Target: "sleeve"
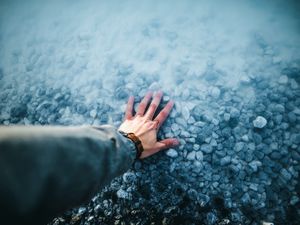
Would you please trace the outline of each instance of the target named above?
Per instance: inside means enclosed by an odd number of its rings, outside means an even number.
[[[0,217],[4,219],[5,224],[15,224],[22,220],[22,224],[31,224],[38,221],[46,221],[67,209],[83,203],[91,198],[102,187],[107,184],[115,177],[126,171],[131,165],[134,160],[136,152],[134,144],[128,139],[124,137],[114,128],[108,125],[96,127],[87,126],[73,127],[51,126],[22,126],[0,127]]]

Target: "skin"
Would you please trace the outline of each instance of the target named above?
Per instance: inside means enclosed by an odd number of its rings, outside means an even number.
[[[153,92],[148,92],[140,103],[137,111],[135,115],[133,115],[134,97],[130,96],[128,101],[126,110],[124,120],[118,130],[128,133],[133,133],[141,140],[144,150],[140,158],[142,159],[150,156],[162,150],[170,148],[179,145],[179,141],[175,138],[169,138],[159,141],[157,139],[157,134],[159,130],[163,123],[167,118],[174,105],[174,103],[171,99],[155,118],[153,118],[156,111],[161,101],[163,94],[160,90],[153,96]],[[146,112],[146,109],[151,100],[150,106]],[[153,97],[151,102],[152,95]]]

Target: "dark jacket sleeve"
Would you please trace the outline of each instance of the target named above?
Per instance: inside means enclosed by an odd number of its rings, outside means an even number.
[[[115,177],[126,171],[131,165],[135,157],[135,148],[132,142],[119,134],[115,128],[107,125],[96,127],[85,126],[75,127],[49,126],[22,126],[0,127],[0,219],[8,224],[21,224],[41,222],[46,221],[67,209],[83,203],[88,200],[102,187],[107,184]]]

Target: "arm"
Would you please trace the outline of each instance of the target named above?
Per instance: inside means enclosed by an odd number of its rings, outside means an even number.
[[[89,127],[85,126],[79,127],[69,127],[13,126],[13,127],[0,127],[0,213],[5,217],[15,218],[19,216],[23,219],[37,217],[32,215],[38,215],[43,218],[47,216],[53,216],[57,213],[79,204],[89,199],[98,190],[114,178],[127,170],[132,163],[135,157],[135,147],[129,140],[123,137],[112,126]]]
[[[80,204],[89,199],[98,190],[114,178],[127,170],[136,156],[136,150],[134,144],[128,139],[119,134],[116,129],[110,126],[90,127],[86,126],[78,127],[50,127],[32,126],[26,127],[17,126],[13,127],[0,127],[0,218],[7,224],[35,224],[39,221],[45,221],[67,209]],[[144,150],[139,158],[145,158],[152,155],[161,150],[178,145],[178,141],[174,137],[157,141],[157,133],[160,127],[167,117],[173,106],[173,101],[169,102],[153,121],[154,114],[162,98],[162,93],[158,92],[154,97],[147,112],[146,108],[152,96],[149,91],[140,104],[137,113],[133,115],[134,98],[130,97],[128,103],[124,121],[118,130],[127,133],[134,133],[141,142]]]

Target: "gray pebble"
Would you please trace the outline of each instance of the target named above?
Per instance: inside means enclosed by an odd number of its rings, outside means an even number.
[[[230,164],[231,161],[231,157],[230,156],[226,156],[220,160],[220,164],[221,166],[225,166],[229,164]]]
[[[267,121],[264,117],[260,116],[258,116],[253,122],[253,126],[257,128],[261,128],[260,129],[266,126],[267,122]]]
[[[188,152],[187,159],[190,160],[195,160],[196,154],[196,153],[197,152],[193,151],[189,153]]]
[[[170,149],[166,151],[166,155],[172,158],[176,158],[178,155],[177,151],[174,149]]]

